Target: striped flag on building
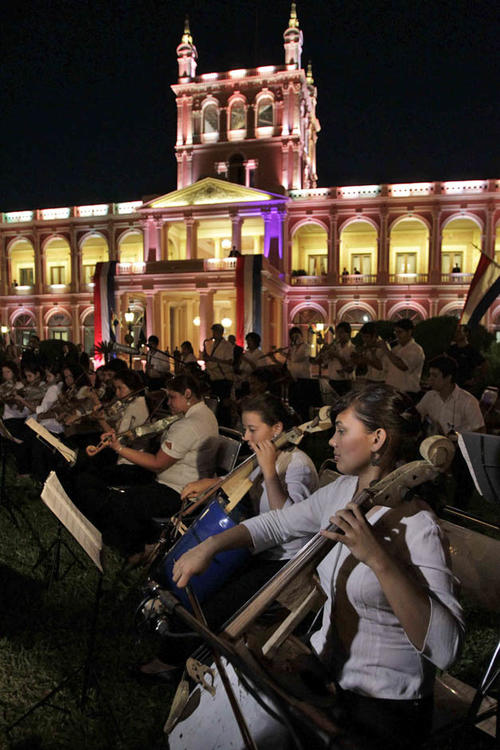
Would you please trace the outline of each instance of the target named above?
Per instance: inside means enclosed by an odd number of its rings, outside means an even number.
[[[261,285],[262,255],[242,255],[237,258],[236,273],[236,337],[238,345],[245,346],[245,335],[252,331],[262,334],[261,305]]]
[[[109,342],[115,340],[115,333],[112,324],[112,318],[115,308],[115,288],[114,281],[117,261],[110,261],[96,263],[94,278],[94,344],[97,345],[101,342]]]
[[[477,325],[500,293],[500,265],[484,254],[482,254],[470,286],[461,318],[461,324],[473,327]]]

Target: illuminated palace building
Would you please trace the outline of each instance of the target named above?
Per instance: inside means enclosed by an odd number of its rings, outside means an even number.
[[[10,212],[1,215],[1,325],[9,327],[18,344],[33,330],[43,338],[68,338],[93,350],[92,278],[96,261],[117,260],[117,317],[123,321],[126,310],[134,311],[134,325],[143,324],[147,334],[158,332],[162,347],[173,347],[188,339],[196,345],[209,335],[211,323],[224,320],[227,334],[236,331],[235,257],[228,257],[232,247],[243,254],[262,254],[263,350],[285,343],[290,324],[316,327],[346,320],[358,327],[365,321],[409,316],[418,321],[434,315],[459,315],[481,251],[500,261],[500,181],[494,179],[319,188],[317,184],[316,147],[320,126],[316,113],[317,92],[311,71],[301,65],[302,35],[293,4],[288,26],[284,33],[285,64],[197,75],[197,51],[187,24],[177,50],[179,77],[173,88],[177,107],[177,189],[153,200]],[[500,330],[500,304],[497,300],[484,320],[490,329]],[[118,332],[121,337],[128,330],[124,321]]]

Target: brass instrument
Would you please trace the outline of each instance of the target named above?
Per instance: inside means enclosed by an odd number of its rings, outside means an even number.
[[[139,437],[156,434],[165,430],[172,424],[182,418],[184,415],[180,413],[171,415],[152,423],[148,422],[141,425],[127,430],[114,436],[120,442],[127,439],[128,440]],[[89,445],[86,450],[88,456],[93,457],[107,446],[113,439],[112,435],[107,435],[101,439],[97,446]]]

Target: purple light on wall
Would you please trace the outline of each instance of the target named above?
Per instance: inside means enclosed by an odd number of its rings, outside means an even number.
[[[276,209],[272,209],[269,213],[263,211],[262,216],[264,220],[265,231],[264,240],[264,256],[272,262],[283,258],[283,226],[282,215]]]

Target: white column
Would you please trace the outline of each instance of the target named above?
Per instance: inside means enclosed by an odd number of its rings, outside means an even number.
[[[201,352],[203,348],[203,341],[207,338],[213,324],[214,310],[213,300],[214,296],[214,290],[199,290],[199,309],[200,325],[199,332],[200,340],[199,347]]]
[[[232,248],[234,248],[239,252],[241,252],[241,244],[242,228],[243,218],[238,214],[234,214],[236,215],[231,215],[232,235]]]

